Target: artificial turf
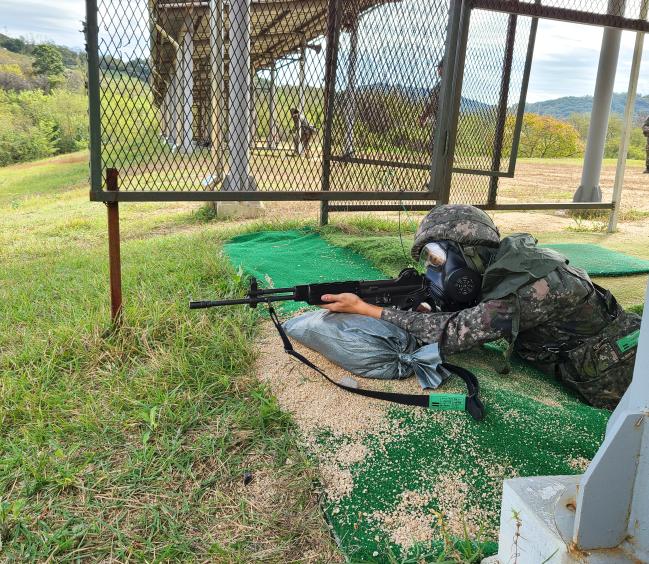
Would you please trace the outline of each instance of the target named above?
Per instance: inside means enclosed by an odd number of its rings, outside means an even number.
[[[579,473],[595,453],[603,437],[609,413],[585,405],[558,384],[524,363],[514,360],[511,373],[505,376],[495,370],[502,364],[499,352],[493,348],[455,355],[452,361],[473,370],[480,380],[488,417],[479,424],[460,412],[438,412],[394,406],[388,410],[384,425],[361,436],[341,436],[323,428],[318,437],[318,451],[335,451],[347,442],[361,442],[368,455],[351,467],[353,485],[348,494],[325,503],[326,514],[341,547],[351,561],[435,561],[451,549],[469,562],[496,552],[496,537],[502,482],[506,477]],[[375,251],[382,251],[385,256],[373,264],[354,250],[333,245],[312,231],[285,231],[250,234],[233,239],[225,248],[234,265],[278,287],[299,283],[389,276],[401,258],[401,248],[385,246],[377,236]],[[424,525],[432,532],[416,542],[402,542],[403,531],[396,525],[397,519],[412,519],[411,530]],[[449,382],[441,391],[463,391],[459,382]],[[376,267],[386,263],[386,273]],[[408,502],[413,496],[419,501],[414,504]]]
[[[549,244],[544,246],[555,250],[569,258],[571,265],[586,270],[590,276],[625,276],[649,272],[649,261],[632,256],[593,244],[581,243],[562,243],[558,244]]]
[[[246,234],[233,238],[223,247],[235,268],[241,267],[247,275],[257,277],[261,286],[276,288],[336,280],[380,279],[386,276],[353,251],[332,245],[311,230],[292,230],[288,231],[268,231]],[[304,303],[284,302],[277,307],[287,313],[303,308]]]

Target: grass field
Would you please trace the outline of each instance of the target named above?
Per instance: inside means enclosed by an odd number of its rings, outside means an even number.
[[[203,229],[192,209],[177,206],[131,206],[123,209],[125,325],[118,333],[107,333],[108,313],[104,207],[87,202],[86,164],[72,163],[40,163],[1,170],[0,361],[0,561],[147,560],[295,561],[314,550],[325,556],[334,550],[318,511],[313,469],[296,447],[292,423],[251,373],[255,319],[246,309],[233,308],[215,318],[188,312],[187,298],[243,290],[236,275],[220,256],[220,242],[232,229]],[[261,493],[253,486],[244,489],[242,477],[245,471],[270,476],[278,494],[267,504],[260,506]],[[43,181],[43,170],[53,182]]]
[[[88,203],[85,153],[0,169],[0,504],[0,560],[78,561],[83,559],[125,561],[210,560],[229,562],[274,561],[334,561],[340,559],[318,506],[318,473],[298,446],[295,425],[251,372],[255,356],[256,317],[244,308],[197,315],[187,310],[187,298],[243,292],[243,283],[221,254],[221,243],[236,233],[263,228],[279,229],[316,223],[317,205],[269,205],[265,220],[250,223],[214,221],[196,204],[135,204],[121,206],[125,324],[119,332],[107,332],[109,315],[104,206]],[[649,259],[646,217],[624,223],[618,234],[603,234],[587,223],[571,231],[576,222],[560,215],[499,213],[495,218],[504,231],[531,230],[544,242],[594,242]],[[371,257],[386,243],[398,245],[396,214],[370,217],[339,214],[326,235],[348,245],[352,235],[360,251]],[[605,281],[626,306],[642,303],[647,276]],[[638,183],[628,201],[643,200],[644,188]],[[249,486],[242,485],[245,471],[254,474]],[[412,233],[412,221],[405,221],[404,232]]]

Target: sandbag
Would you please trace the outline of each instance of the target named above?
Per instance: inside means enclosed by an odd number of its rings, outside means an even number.
[[[356,314],[336,313],[325,310],[307,312],[283,323],[283,328],[290,337],[322,355],[335,364],[359,376],[380,379],[402,379],[415,374],[422,388],[437,388],[447,376],[446,370],[436,370],[442,361],[437,342],[418,348],[418,342],[411,334],[389,322]]]

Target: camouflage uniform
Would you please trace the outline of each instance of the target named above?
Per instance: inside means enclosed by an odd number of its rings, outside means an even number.
[[[643,134],[646,138],[646,165],[645,172],[649,172],[649,116],[643,124],[642,129]]]
[[[302,150],[308,157],[310,154],[310,143],[312,138],[316,131],[316,128],[303,116],[296,110],[291,110],[291,117],[293,121],[294,133],[294,139],[295,153],[300,155],[300,144],[302,149]]]
[[[437,119],[437,115],[439,107],[439,99],[441,88],[441,81],[438,81],[433,87],[431,91],[427,102],[419,119],[421,124],[424,125],[430,120],[432,123],[432,129],[435,130]]]
[[[632,379],[636,347],[623,351],[617,346],[618,340],[639,329],[640,317],[623,311],[610,293],[594,285],[584,271],[564,264],[556,263],[551,271],[530,283],[524,284],[508,295],[483,301],[474,307],[455,312],[423,313],[384,309],[381,318],[405,329],[424,342],[438,342],[443,353],[449,355],[484,343],[502,338],[514,340],[514,350],[524,359],[561,379],[565,384],[579,392],[591,404],[599,407],[614,408]],[[416,238],[413,253],[418,255],[423,245],[432,240],[430,235],[445,235],[432,233],[434,226],[424,220]],[[485,224],[473,229],[473,245],[477,233],[491,235]],[[463,227],[459,243],[466,243],[468,231]],[[452,225],[453,213],[442,219]],[[447,239],[454,235],[445,227]],[[465,218],[454,225],[469,221]],[[547,250],[538,249],[540,255]],[[492,244],[491,238],[484,243]],[[442,206],[450,209],[457,206]]]

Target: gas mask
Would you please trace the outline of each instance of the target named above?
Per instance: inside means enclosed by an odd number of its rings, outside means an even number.
[[[429,285],[432,299],[439,310],[444,311],[455,311],[476,305],[480,294],[482,277],[475,267],[472,260],[466,256],[460,245],[451,241],[442,241],[425,244],[420,254],[420,262]]]

